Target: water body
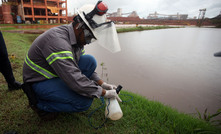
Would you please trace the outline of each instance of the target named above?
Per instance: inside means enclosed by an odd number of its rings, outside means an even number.
[[[103,62],[106,69],[103,69],[103,73],[108,75],[103,77],[110,83],[119,84],[123,85],[123,90],[127,90],[144,96],[150,100],[154,100],[159,101],[176,109],[181,112],[184,112],[189,114],[196,113],[197,108],[201,113],[207,108],[209,113],[215,113],[221,106],[221,57],[219,58],[212,56],[216,52],[221,51],[221,29],[211,28],[179,28],[175,29],[168,29],[123,33],[119,34],[118,33],[122,51],[114,54],[95,44],[88,45],[86,48],[86,52],[95,56],[98,63],[97,73],[101,75],[102,71],[100,64]]]

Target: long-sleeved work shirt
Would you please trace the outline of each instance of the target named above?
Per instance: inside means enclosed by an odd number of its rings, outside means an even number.
[[[58,77],[64,81],[70,88],[79,94],[84,96],[91,97],[95,97],[99,98],[102,92],[102,88],[97,85],[96,81],[100,80],[95,71],[89,80],[85,75],[84,76],[78,66],[78,62],[81,56],[84,52],[84,48],[77,47],[77,43],[74,31],[72,24],[67,25],[60,26],[58,27],[52,28],[39,36],[35,40],[32,44],[29,50],[24,63],[23,70],[23,78],[24,82],[32,82],[30,83],[38,82],[49,79],[53,78]]]

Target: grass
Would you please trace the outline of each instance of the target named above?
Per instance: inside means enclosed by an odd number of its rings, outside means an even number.
[[[0,24],[0,26],[24,26],[31,25],[29,26],[38,25],[61,25],[61,23],[55,23],[53,24]]]
[[[0,24],[0,30],[3,31],[7,31],[11,30],[15,31],[18,30],[16,31],[25,30],[43,30],[48,29],[43,27],[46,26],[51,25],[52,26],[63,25],[65,24]],[[20,26],[23,27],[21,26],[26,26],[35,27],[36,26],[41,27],[42,25],[42,28],[16,28],[18,27]]]
[[[29,30],[44,30],[48,28],[34,28],[36,29],[30,28],[21,28],[23,29],[19,28],[19,29],[15,27],[1,27],[0,30],[3,31],[11,31],[9,30],[13,31],[11,30],[16,31]]]
[[[16,31],[29,30],[44,30],[48,28],[18,28],[11,26],[12,27],[8,26],[10,27],[0,27],[0,30],[3,31]]]
[[[172,26],[174,27],[168,26],[148,26],[142,27],[144,26],[140,26],[136,27],[126,28],[121,28],[117,29],[118,34],[119,33],[128,32],[136,31],[151,30],[161,29],[174,28],[179,28],[177,27],[176,27]]]
[[[56,120],[46,122],[39,119],[36,113],[33,112],[28,106],[27,98],[22,90],[15,91],[11,92],[7,91],[7,85],[1,74],[0,75],[0,134],[10,130],[14,130],[21,134],[61,134],[71,134],[75,133],[80,134],[89,134],[94,133],[99,134],[103,133],[112,134],[138,133],[165,134],[180,134],[211,133],[221,134],[221,128],[214,126],[208,122],[183,113],[180,113],[176,110],[155,101],[151,101],[139,95],[123,90],[120,96],[122,100],[128,100],[132,99],[129,95],[133,96],[133,100],[128,102],[120,103],[120,105],[124,115],[120,120],[116,121],[108,120],[101,129],[96,129],[92,128],[88,121],[88,115],[102,104],[99,99],[95,99],[92,105],[88,111],[77,113],[60,113]],[[38,35],[24,34],[10,33],[2,32],[7,45],[9,56],[14,53],[15,59],[10,58],[16,80],[22,81],[22,67],[25,56],[32,42]],[[94,126],[99,126],[104,120],[104,113],[105,109],[101,108],[93,114],[90,119]]]
[[[132,27],[128,28],[128,27],[125,28],[121,28],[117,29],[118,34],[119,33],[128,32],[136,31],[151,30],[161,29],[174,28],[179,28],[181,27],[169,26],[139,26],[137,27]],[[28,24],[1,24],[0,26],[4,26],[2,27],[0,27],[0,30],[4,31],[13,30],[36,30],[32,28],[26,29],[28,28],[23,29],[17,28],[12,26],[30,26],[28,25],[32,26],[45,25],[47,24],[30,24],[32,25]],[[37,28],[38,30],[43,29],[47,29],[45,28]],[[57,24],[49,24],[52,25],[59,25]],[[6,26],[8,27],[5,27]]]

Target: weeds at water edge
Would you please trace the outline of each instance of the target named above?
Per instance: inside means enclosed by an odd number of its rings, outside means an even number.
[[[204,111],[203,115],[201,115],[201,113],[197,110],[199,109],[196,109],[199,119],[201,119],[207,122],[213,123],[212,124],[217,126],[221,126],[221,120],[211,120],[214,119],[216,117],[221,114],[221,108],[217,110],[217,112],[211,115],[209,114],[211,113],[207,112],[207,107]]]

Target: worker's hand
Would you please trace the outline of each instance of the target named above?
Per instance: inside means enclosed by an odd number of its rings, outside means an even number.
[[[116,86],[111,84],[107,84],[106,82],[103,82],[101,86],[102,88],[108,90],[112,90],[118,88]]]
[[[106,98],[116,98],[119,102],[123,102],[122,101],[116,92],[116,90],[106,90],[106,92],[104,96]]]

